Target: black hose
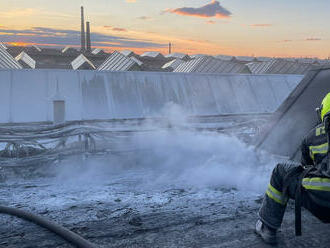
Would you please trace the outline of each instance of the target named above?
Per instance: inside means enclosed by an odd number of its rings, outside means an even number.
[[[8,207],[0,206],[0,213],[6,214],[18,217],[27,220],[47,229],[52,232],[58,235],[67,241],[79,248],[96,248],[96,246],[91,243],[75,233],[57,224],[46,219],[36,215],[19,209]]]

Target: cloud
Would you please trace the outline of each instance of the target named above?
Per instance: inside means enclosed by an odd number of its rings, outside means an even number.
[[[34,27],[30,29],[21,30],[11,29],[0,29],[0,41],[7,43],[18,43],[37,44],[47,46],[61,47],[66,46],[80,46],[80,31],[72,30],[66,30],[49,28],[41,27]],[[158,43],[150,41],[151,40],[130,38],[119,36],[110,35],[99,33],[92,33],[91,36],[93,45],[100,47],[112,47],[123,48],[127,47],[136,48],[159,48],[166,47],[167,44]]]
[[[142,17],[137,17],[137,19],[144,20],[150,20],[153,18],[146,16],[140,16]]]
[[[126,0],[126,2],[131,3],[135,3],[137,1],[135,0]]]
[[[270,27],[274,25],[270,24],[251,24],[248,26],[253,27]]]
[[[293,40],[288,40],[290,39],[279,41],[282,42],[303,42],[316,41],[320,41],[323,39],[319,38],[305,38],[307,39]]]
[[[210,20],[206,21],[207,24],[216,24],[216,21]]]
[[[37,14],[38,14],[39,10],[31,8],[27,8],[25,9],[17,9],[9,11],[1,11],[0,14],[3,18],[11,18],[24,17],[33,16]]]
[[[121,32],[127,32],[127,29],[115,27],[109,26],[104,26],[104,28],[114,31]]]
[[[232,13],[223,7],[222,7],[218,1],[213,0],[212,2],[204,6],[197,8],[190,7],[186,7],[174,9],[168,9],[162,12],[165,13],[172,13],[185,16],[193,16],[203,18],[215,17],[216,18],[228,18],[230,17]]]
[[[320,41],[323,39],[319,38],[306,38],[305,41]]]

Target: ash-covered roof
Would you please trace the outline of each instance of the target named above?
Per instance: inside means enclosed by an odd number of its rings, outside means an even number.
[[[214,57],[203,57],[196,59],[180,64],[174,71],[174,72],[205,73],[250,73],[249,69],[246,65],[239,63],[229,61],[225,61],[213,58]]]
[[[8,52],[4,49],[0,47],[0,69],[22,69],[22,67]]]
[[[24,68],[26,68],[35,69],[36,67],[36,61],[29,56],[28,54],[23,51],[19,55],[15,57],[15,60],[22,64]]]
[[[137,70],[139,69],[139,65],[136,61],[132,59],[127,57],[119,52],[116,51],[108,57],[104,63],[100,65],[100,66],[97,70],[117,71],[124,71]]]

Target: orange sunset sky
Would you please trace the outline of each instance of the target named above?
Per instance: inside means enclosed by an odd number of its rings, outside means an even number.
[[[34,44],[51,47],[80,46],[80,5],[85,6],[85,19],[91,22],[92,40],[93,47],[98,47],[108,51],[129,49],[139,53],[146,51],[159,51],[166,54],[168,41],[173,43],[173,51],[194,54],[202,53],[215,55],[220,54],[250,56],[315,57],[325,58],[330,56],[330,31],[327,20],[330,7],[330,1],[326,0],[311,1],[307,0],[279,0],[275,1],[255,0],[225,0],[221,1],[209,0],[74,0],[67,1],[61,0],[54,1],[38,0],[12,0],[8,1],[0,0],[0,42],[15,45],[29,45]]]

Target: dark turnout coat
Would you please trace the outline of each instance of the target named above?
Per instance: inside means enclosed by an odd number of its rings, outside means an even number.
[[[301,147],[302,155],[302,159],[301,161],[304,166],[308,167],[312,166],[312,168],[308,174],[303,178],[302,183],[303,188],[307,191],[313,201],[318,204],[324,207],[330,207],[330,170],[328,161],[328,146],[327,135],[325,131],[324,126],[321,124],[316,127],[310,131],[303,141]]]

